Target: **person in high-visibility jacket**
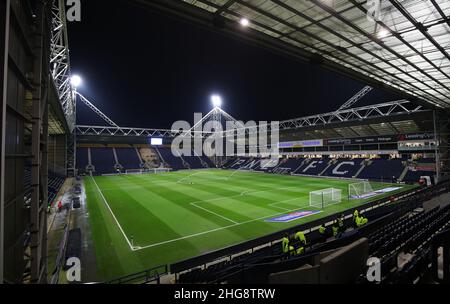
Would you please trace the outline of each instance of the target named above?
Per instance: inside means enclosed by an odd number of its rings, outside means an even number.
[[[332,232],[334,237],[338,237],[339,235],[339,227],[337,223],[336,223],[334,224],[333,224],[332,228]]]
[[[319,233],[321,234],[319,235],[326,236],[327,230],[326,226],[324,225],[326,224],[322,224],[319,228]]]
[[[306,238],[303,232],[302,231],[298,231],[294,236],[294,240],[297,241],[298,241],[298,246],[296,252],[296,254],[303,254],[305,250],[304,246],[306,245]]]
[[[356,224],[357,219],[359,216],[359,212],[356,208],[353,213],[353,217],[352,219],[355,227],[357,227],[357,222]]]
[[[344,232],[345,228],[344,227],[344,218],[345,220],[344,214],[340,214],[342,215],[337,219],[338,225],[340,232]]]
[[[358,216],[356,219],[355,224],[356,222],[356,225],[358,228],[366,224],[367,224],[368,220],[368,219],[361,216]]]
[[[294,251],[294,247],[289,245],[290,241],[289,239],[289,235],[290,234],[286,233],[282,240],[282,249],[283,253],[293,253]]]
[[[304,245],[306,245],[306,238],[303,232],[302,231],[298,231],[295,235],[294,238],[297,242],[298,241]]]

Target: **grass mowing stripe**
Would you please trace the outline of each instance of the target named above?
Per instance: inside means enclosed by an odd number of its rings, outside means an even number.
[[[93,181],[103,200],[107,207],[114,219],[124,237],[128,244],[131,250],[133,250],[133,246],[132,245],[128,239],[123,229],[117,219],[110,207],[103,194],[95,180],[91,175],[91,178]]]
[[[163,174],[151,174],[95,177],[96,186],[91,178],[86,177],[88,204],[90,204],[96,255],[101,260],[98,264],[100,274],[105,278],[111,278],[139,271],[163,264],[167,264],[232,245],[346,210],[367,201],[389,196],[393,193],[377,196],[367,200],[346,200],[348,184],[356,181],[269,174],[259,174],[252,172],[238,172],[229,179],[223,178],[231,173],[224,170],[210,170],[204,174],[197,174],[181,183],[176,182],[181,178],[191,175],[194,171],[182,171]],[[308,192],[332,187],[342,189],[343,203],[326,207],[321,213],[289,222],[270,222],[264,219],[281,215],[298,210],[317,210],[309,206]],[[134,248],[130,250],[129,245],[123,241],[123,236],[101,195],[96,187],[100,188],[103,195],[130,241],[132,235]],[[371,183],[374,189],[392,186],[388,183]],[[212,211],[239,224],[237,224],[207,212]],[[402,192],[411,186],[403,185]],[[208,211],[195,207],[192,202]],[[145,247],[138,249],[137,244]],[[95,212],[98,208],[102,212]]]
[[[289,210],[282,212],[254,219],[243,222],[230,225],[214,229],[207,231],[194,234],[185,236],[178,238],[162,242],[145,246],[140,247],[132,250],[135,251],[142,250],[144,249],[162,245],[165,244],[175,242],[181,240],[183,240],[194,237],[210,233],[226,229],[233,227],[240,226],[246,224],[264,219],[270,218],[275,216],[284,214],[287,212],[291,212],[305,209],[306,207],[301,207],[303,208],[298,208]]]
[[[201,207],[197,205],[195,204],[197,203],[190,203],[191,205],[201,209],[207,212],[217,216],[231,222],[235,224],[237,224],[237,222],[217,213],[216,213],[205,208]]]

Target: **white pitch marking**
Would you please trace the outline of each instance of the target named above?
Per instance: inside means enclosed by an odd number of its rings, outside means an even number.
[[[133,251],[139,249],[134,249],[137,247],[132,246],[132,245],[124,232],[124,231],[121,226],[114,214],[108,203],[98,185],[93,177],[91,175],[91,177],[99,192],[108,209],[113,217],[113,218],[118,226],[128,244],[131,250]]]
[[[301,210],[307,208],[307,207],[292,209],[287,209],[280,207],[275,208],[281,208],[286,211],[267,216],[238,223],[232,220],[222,216],[205,208],[196,205],[196,204],[218,200],[232,198],[241,196],[242,194],[235,195],[224,197],[220,197],[207,200],[202,200],[190,203],[196,207],[221,217],[234,223],[227,226],[221,227],[203,232],[185,236],[178,238],[149,245],[145,246],[132,246],[120,224],[111,209],[102,192],[92,176],[91,176],[104,201],[123,235],[132,251],[135,251],[157,246],[160,245],[201,235],[217,231],[240,225],[252,222],[271,217],[293,211]],[[264,190],[245,191],[246,194],[260,193],[274,190],[289,189],[293,188],[297,189],[300,187],[297,185],[295,186],[290,186],[278,188],[274,187],[268,187]],[[298,198],[284,200],[272,203],[270,204],[275,204],[287,201],[298,199]],[[169,184],[178,183],[175,181],[171,182],[153,183],[156,184]],[[125,187],[128,188],[135,188],[133,187]],[[310,184],[316,184],[315,182]]]
[[[296,211],[305,209],[310,208],[309,206],[305,206],[305,207],[293,209],[286,210],[286,211],[254,219],[234,224],[222,227],[221,227],[206,231],[185,236],[169,240],[156,243],[145,246],[143,246],[138,249],[133,249],[133,251],[136,251],[149,248],[158,246],[190,238],[210,233],[226,229],[233,227],[238,226],[256,221],[272,217],[279,215],[284,214],[288,212]],[[279,201],[282,202],[284,201]]]
[[[235,224],[237,224],[239,223],[235,221],[228,218],[217,213],[210,210],[196,205],[196,203],[190,203],[191,205],[203,210],[210,213],[215,215],[221,218],[231,222]]]

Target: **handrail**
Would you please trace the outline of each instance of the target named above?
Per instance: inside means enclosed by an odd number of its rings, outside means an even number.
[[[155,281],[159,284],[160,282],[160,276],[168,274],[168,265],[160,265],[155,267],[139,272],[128,275],[121,277],[105,282],[107,284],[115,284],[134,283],[132,282],[139,283],[143,283],[143,284]],[[158,270],[162,270],[161,272]]]
[[[105,282],[106,284],[121,283],[128,283],[132,281],[137,281],[143,278],[145,279],[140,283],[146,283],[154,281],[160,282],[160,277],[169,273],[170,267],[170,273],[175,274],[203,265],[215,262],[219,259],[253,249],[269,243],[273,244],[275,236],[279,236],[286,231],[290,231],[298,229],[314,231],[321,223],[334,219],[335,215],[330,216],[283,230],[258,238],[224,248],[215,251],[191,258],[169,265],[162,265],[139,272]],[[442,186],[446,189],[450,187],[450,183],[446,182],[442,182],[430,188],[415,188],[395,195],[395,197],[402,199],[413,194],[423,193],[435,191],[435,194],[440,194],[443,190]],[[355,209],[364,210],[370,210],[375,206],[383,206],[391,203],[389,198],[383,198],[378,200],[366,203],[357,207],[346,210],[352,214]],[[159,273],[156,269],[161,269],[164,268],[163,272]],[[155,275],[151,276],[150,273],[155,270]],[[398,201],[394,203],[399,204]]]

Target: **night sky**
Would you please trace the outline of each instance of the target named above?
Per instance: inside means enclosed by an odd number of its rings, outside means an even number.
[[[194,112],[207,112],[211,109],[210,94],[219,93],[224,99],[223,109],[239,120],[282,120],[335,110],[365,85],[311,64],[295,61],[264,49],[180,20],[143,10],[133,5],[132,1],[114,0],[83,0],[82,5],[82,22],[69,24],[72,74],[80,74],[85,82],[78,90],[120,126],[159,128],[169,128],[175,120],[185,120],[192,122]],[[401,99],[386,91],[373,90],[358,105],[363,105]],[[100,125],[106,124],[85,106],[78,103],[78,123]]]

